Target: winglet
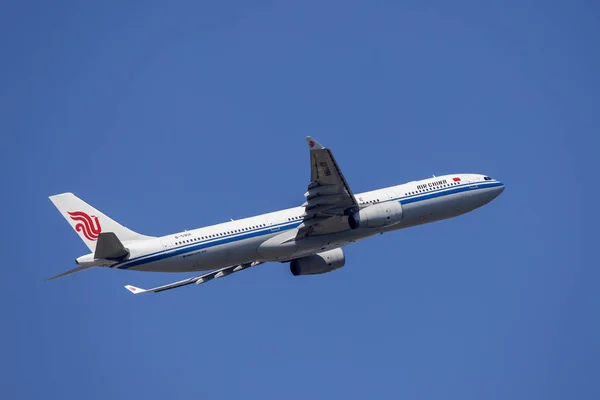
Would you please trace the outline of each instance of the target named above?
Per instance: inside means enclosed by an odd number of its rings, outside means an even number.
[[[309,150],[315,150],[324,149],[325,147],[323,146],[313,138],[311,136],[307,136],[306,138],[309,148]]]
[[[125,288],[134,294],[139,294],[147,292],[147,290],[143,289],[130,285],[125,285]]]

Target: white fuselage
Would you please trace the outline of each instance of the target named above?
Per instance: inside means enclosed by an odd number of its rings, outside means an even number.
[[[355,241],[377,234],[453,217],[473,210],[491,201],[503,191],[504,187],[502,183],[484,176],[475,174],[458,174],[431,178],[354,195],[361,208],[381,202],[396,201],[402,205],[403,219],[395,225],[379,228],[368,228],[348,229],[332,234],[295,238],[303,219],[304,207],[296,207],[248,218],[146,240],[124,243],[130,253],[129,259],[109,266],[113,268],[162,272],[181,272],[209,270],[257,261],[285,261],[344,246]]]

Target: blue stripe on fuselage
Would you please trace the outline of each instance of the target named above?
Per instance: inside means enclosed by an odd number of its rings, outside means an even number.
[[[498,182],[489,181],[487,182],[482,182],[470,183],[453,187],[447,188],[443,188],[426,192],[420,193],[413,195],[404,196],[399,198],[401,204],[408,204],[420,201],[444,196],[450,194],[454,194],[476,189],[483,188],[489,188],[502,186],[502,183]]]
[[[273,233],[279,233],[296,227],[300,225],[303,221],[294,221],[275,225],[269,227],[256,229],[251,231],[229,235],[218,238],[214,238],[194,243],[190,243],[180,247],[164,250],[127,261],[121,264],[116,264],[110,268],[126,269],[143,264],[160,260],[215,246]]]
[[[125,269],[156,261],[223,244],[229,243],[276,232],[280,232],[295,228],[300,225],[303,221],[294,221],[277,224],[269,227],[259,228],[242,233],[233,234],[225,236],[187,244],[180,247],[163,250],[126,261],[122,263],[111,266],[111,268]],[[402,196],[387,201],[400,201],[401,204],[409,204],[430,199],[477,189],[489,188],[502,186],[501,182],[488,181],[463,184],[453,187],[442,188],[426,192],[419,193],[412,195]]]

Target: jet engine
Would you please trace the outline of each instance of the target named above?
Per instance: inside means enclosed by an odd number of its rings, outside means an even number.
[[[320,274],[333,271],[344,266],[345,262],[345,257],[342,249],[338,248],[336,249],[330,250],[297,259],[291,261],[290,266],[290,271],[294,276]]]
[[[401,221],[403,216],[403,211],[400,202],[396,201],[389,201],[381,203],[375,204],[362,209],[349,215],[348,220],[351,229],[364,228],[375,228],[393,225]]]

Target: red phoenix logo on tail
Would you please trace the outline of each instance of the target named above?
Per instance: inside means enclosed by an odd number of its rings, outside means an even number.
[[[85,237],[89,240],[96,241],[102,229],[98,217],[90,217],[87,213],[79,211],[74,212],[68,212],[71,219],[78,222],[75,226],[75,231],[82,232]]]

